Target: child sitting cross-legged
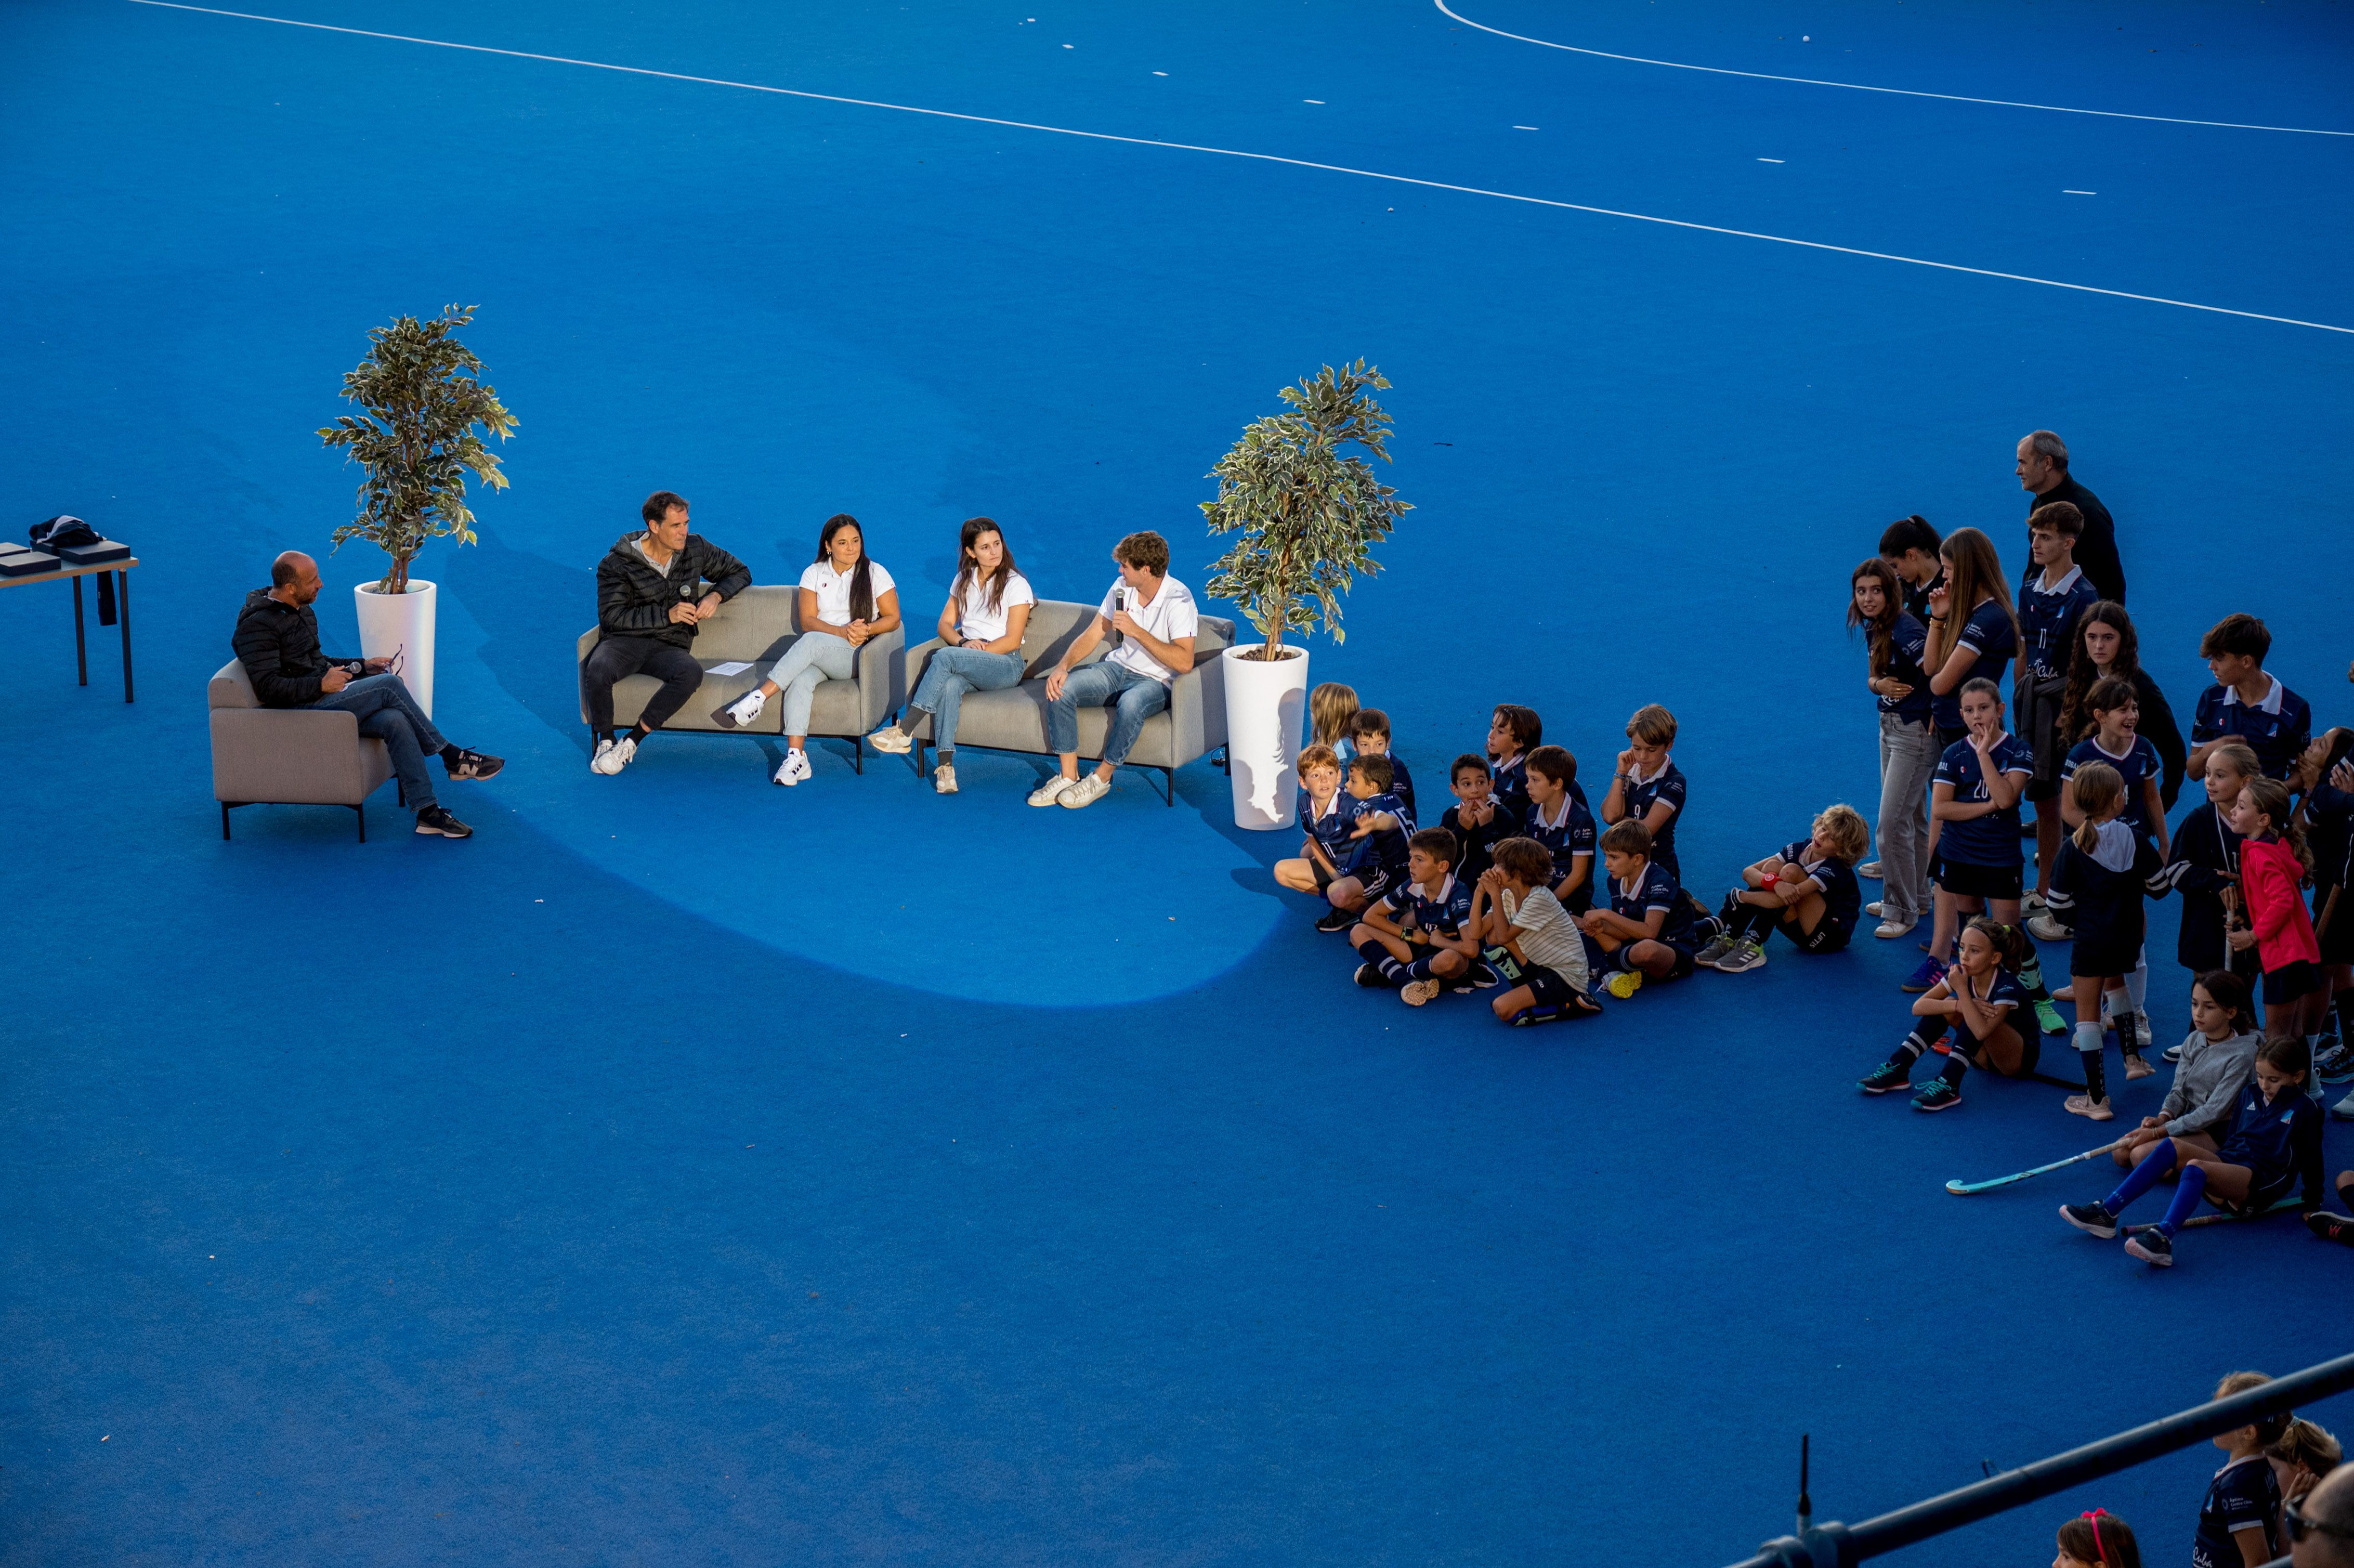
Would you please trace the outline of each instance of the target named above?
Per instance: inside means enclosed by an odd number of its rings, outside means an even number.
[[[1547,885],[1553,864],[1550,852],[1533,840],[1516,836],[1503,841],[1494,849],[1494,863],[1477,879],[1468,927],[1485,945],[1483,958],[1505,988],[1490,1001],[1497,1019],[1516,1026],[1597,1014],[1602,1010],[1590,995],[1586,940]]]
[[[1450,788],[1458,802],[1444,812],[1437,824],[1454,833],[1462,854],[1456,873],[1467,881],[1475,882],[1490,867],[1492,850],[1504,840],[1520,834],[1522,821],[1516,809],[1495,795],[1493,775],[1489,762],[1478,756],[1467,753],[1456,758],[1450,771]]]
[[[1347,931],[1357,923],[1356,916],[1406,875],[1407,841],[1416,829],[1411,814],[1390,790],[1392,766],[1386,756],[1358,756],[1347,765],[1341,808],[1349,816],[1348,853],[1339,867],[1339,874],[1324,892],[1333,908],[1318,922],[1317,929],[1327,932]]]
[[[2069,1224],[2098,1237],[2116,1237],[2124,1208],[2168,1176],[2178,1176],[2177,1189],[2162,1220],[2155,1225],[2126,1227],[2127,1255],[2157,1266],[2171,1266],[2173,1242],[2205,1194],[2243,1216],[2261,1213],[2279,1202],[2302,1182],[2305,1205],[2317,1208],[2323,1197],[2320,1107],[2303,1092],[2310,1058],[2302,1037],[2266,1039],[2257,1052],[2252,1081],[2243,1087],[2221,1135],[2211,1150],[2202,1140],[2168,1139],[2154,1147],[2107,1197],[2095,1202],[2062,1205],[2060,1214]]]
[[[1971,918],[1958,940],[1956,960],[1912,1006],[1918,1022],[1892,1055],[1858,1085],[1867,1094],[1885,1094],[1908,1089],[1914,1063],[1935,1048],[1946,1053],[1939,1075],[1922,1086],[1912,1101],[1917,1110],[1934,1113],[1960,1104],[1960,1085],[1970,1066],[1977,1065],[2012,1078],[2032,1075],[2040,1055],[2040,1032],[2020,1025],[2028,999],[2014,973],[2022,953],[2032,950],[2022,930],[1981,916]],[[1956,1032],[1952,1045],[1943,1044],[1949,1028]]]
[[[1330,746],[1313,742],[1300,752],[1296,768],[1300,783],[1296,811],[1303,835],[1300,855],[1278,861],[1272,870],[1278,885],[1295,891],[1325,895],[1342,874],[1341,868],[1352,852],[1349,834],[1355,822],[1342,795],[1343,767]]]
[[[1604,984],[1612,996],[1623,1000],[1632,996],[1647,978],[1657,982],[1681,979],[1693,972],[1697,938],[1691,904],[1671,874],[1651,857],[1653,842],[1649,828],[1632,819],[1618,821],[1602,834],[1600,845],[1610,881],[1608,906],[1577,917],[1577,923],[1608,975]]]
[[[1409,817],[1416,812],[1415,788],[1405,763],[1392,751],[1391,722],[1384,711],[1373,708],[1361,708],[1349,721],[1349,734],[1357,756],[1381,756],[1389,758],[1394,775],[1389,790],[1405,803]]]
[[[1795,842],[1743,870],[1744,886],[1731,891],[1718,915],[1724,929],[1699,950],[1694,962],[1734,974],[1764,966],[1766,938],[1778,928],[1804,953],[1829,954],[1846,948],[1862,908],[1854,865],[1870,845],[1870,831],[1858,811],[1844,804],[1833,804],[1813,820],[1808,839]]]
[[[1366,909],[1349,938],[1363,960],[1354,975],[1359,986],[1400,988],[1403,1001],[1421,1007],[1450,984],[1469,978],[1481,947],[1475,934],[1467,933],[1472,911],[1472,886],[1453,874],[1459,851],[1451,832],[1437,827],[1418,831],[1408,839],[1407,880],[1397,884]]]
[[[2157,1115],[2144,1118],[2138,1128],[2121,1139],[2111,1152],[2115,1164],[2129,1170],[2169,1137],[2200,1145],[2211,1152],[2251,1074],[2260,1041],[2245,980],[2226,970],[2215,970],[2200,975],[2191,991],[2191,1031],[2179,1050],[2174,1082]]]

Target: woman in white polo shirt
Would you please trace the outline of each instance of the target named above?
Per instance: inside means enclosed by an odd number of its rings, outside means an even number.
[[[813,775],[804,749],[814,691],[823,679],[853,679],[856,650],[866,641],[900,625],[896,589],[889,572],[865,556],[861,525],[845,513],[828,519],[822,531],[817,557],[799,579],[800,623],[803,629],[754,691],[712,715],[723,727],[739,727],[755,720],[769,699],[782,694],[782,727],[787,738],[787,755],[773,777],[774,783],[791,787]]]
[[[935,773],[936,792],[955,793],[954,745],[961,698],[969,691],[1005,689],[1020,683],[1024,666],[1021,647],[1035,594],[1019,570],[997,524],[988,517],[975,517],[961,525],[959,569],[938,620],[938,636],[947,645],[931,654],[923,677],[907,706],[906,725],[888,726],[869,737],[879,751],[904,755],[914,742],[909,730],[925,716],[932,718],[939,762]]]

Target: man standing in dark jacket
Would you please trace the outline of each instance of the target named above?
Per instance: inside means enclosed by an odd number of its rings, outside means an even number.
[[[598,567],[599,639],[581,668],[583,701],[597,744],[589,767],[598,774],[616,775],[632,759],[639,745],[694,695],[705,675],[691,649],[698,625],[750,582],[750,572],[736,558],[691,532],[688,502],[672,492],[659,490],[641,507],[645,530],[620,537]],[[642,672],[663,683],[626,735],[617,736],[613,692],[616,682]]]
[[[2098,498],[2071,477],[2067,448],[2060,437],[2050,430],[2036,430],[2019,441],[2016,468],[2022,488],[2031,493],[2030,513],[2062,501],[2075,505],[2084,520],[2073,558],[2101,599],[2124,604],[2126,586],[2113,518]]]
[[[313,602],[323,586],[314,561],[305,554],[289,551],[277,557],[271,567],[271,588],[249,592],[233,633],[233,649],[264,707],[343,710],[357,715],[359,733],[385,743],[407,802],[416,811],[417,833],[463,839],[472,831],[440,806],[423,758],[429,752],[439,756],[451,780],[483,779],[501,770],[502,759],[446,743],[386,659],[330,659],[322,653]]]

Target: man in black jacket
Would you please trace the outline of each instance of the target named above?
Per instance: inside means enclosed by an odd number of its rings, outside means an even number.
[[[344,710],[358,716],[360,733],[385,743],[408,805],[416,810],[417,833],[463,839],[472,831],[440,805],[424,763],[425,753],[438,754],[451,780],[483,779],[501,770],[502,759],[446,743],[385,659],[331,659],[322,654],[313,602],[323,586],[314,561],[305,554],[289,551],[275,558],[270,589],[249,591],[236,624],[231,645],[264,707]]]
[[[599,639],[581,668],[583,698],[596,743],[590,767],[597,774],[616,775],[632,759],[639,745],[693,696],[704,678],[703,667],[691,650],[698,624],[750,583],[750,572],[736,558],[689,531],[689,503],[673,492],[658,491],[641,507],[645,530],[620,537],[598,567]],[[619,680],[642,672],[663,683],[625,736],[617,736],[612,689]]]
[[[2016,471],[2022,488],[2030,493],[2030,514],[2055,503],[2065,502],[2075,505],[2084,520],[2073,559],[2102,599],[2124,604],[2126,586],[2113,517],[2100,501],[2070,475],[2067,446],[2056,433],[2039,429],[2020,440],[2016,453]]]

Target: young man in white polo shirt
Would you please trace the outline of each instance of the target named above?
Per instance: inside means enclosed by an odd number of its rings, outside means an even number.
[[[1186,586],[1167,575],[1169,547],[1161,535],[1148,531],[1129,535],[1112,552],[1119,575],[1093,620],[1051,672],[1047,681],[1049,744],[1060,756],[1060,771],[1028,796],[1030,805],[1083,808],[1108,793],[1115,769],[1131,749],[1146,719],[1168,707],[1171,682],[1193,667],[1198,618],[1194,599]],[[1101,762],[1085,779],[1078,775],[1076,708],[1116,704]],[[1103,660],[1078,667],[1108,630],[1121,638]]]

